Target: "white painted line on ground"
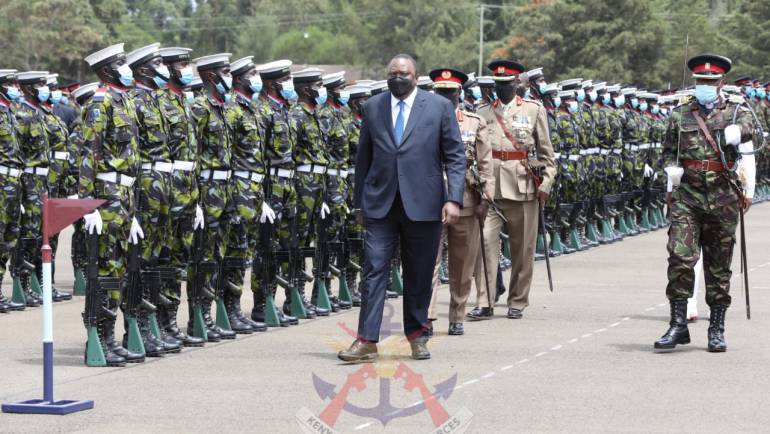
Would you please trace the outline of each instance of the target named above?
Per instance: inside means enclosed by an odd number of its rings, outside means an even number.
[[[654,307],[649,307],[645,309],[644,308],[644,312],[648,312],[653,310],[656,308]]]
[[[593,333],[589,333],[582,335],[581,338],[585,338],[584,339],[589,337],[592,336]]]
[[[664,307],[669,305],[666,303],[661,303],[656,306],[660,307]]]
[[[567,342],[570,344],[572,344],[578,341],[578,338],[575,338],[570,340]]]
[[[411,406],[408,407],[413,407],[421,404],[425,401],[419,400],[421,401],[417,401],[409,405]]]
[[[464,386],[468,385],[473,384],[479,381],[478,379],[471,379],[461,384]]]
[[[484,379],[487,379],[492,377],[496,374],[495,373],[494,371],[488,373],[481,377]]]
[[[616,322],[608,326],[611,327],[615,327],[621,324],[619,323],[621,322]]]
[[[537,354],[536,353],[535,357],[540,357],[547,354],[549,352],[541,352]]]
[[[621,319],[623,320],[621,321],[627,321],[632,319],[629,317],[625,317]]]
[[[561,349],[562,347],[562,345],[557,345],[553,347],[552,346],[551,351],[557,351]]]
[[[526,358],[521,360],[520,360],[516,363],[518,364],[522,364],[526,363],[530,361],[530,359]]]
[[[597,330],[593,333],[601,333],[607,330],[606,328],[602,328]]]
[[[513,365],[508,365],[503,367],[502,366],[501,371],[505,371],[513,368],[515,366]]]

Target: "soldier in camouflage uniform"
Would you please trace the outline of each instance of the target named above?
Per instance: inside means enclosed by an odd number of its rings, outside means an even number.
[[[597,212],[596,204],[603,194],[603,178],[604,168],[600,153],[600,147],[601,139],[598,132],[596,116],[593,109],[593,104],[599,95],[594,91],[592,80],[583,80],[576,96],[578,103],[578,114],[577,119],[580,126],[581,136],[581,146],[583,153],[583,164],[586,172],[587,182],[581,210],[581,220],[584,227],[580,232],[582,242],[590,247],[598,245],[602,240],[597,229],[597,224],[601,217]]]
[[[200,254],[207,269],[199,269],[202,275],[190,277],[205,282],[215,292],[218,309],[217,323],[215,325],[210,312],[211,300],[203,299],[199,301],[207,331],[207,340],[234,339],[237,334],[229,328],[229,322],[226,317],[220,317],[226,282],[221,273],[226,267],[225,263],[226,245],[232,212],[228,184],[231,177],[231,164],[233,133],[227,118],[231,98],[232,78],[230,71],[229,52],[201,57],[194,60],[205,89],[196,97],[191,109],[199,148],[198,160],[200,197],[199,202],[204,214],[204,224],[202,250]],[[188,333],[193,332],[192,321],[188,325]],[[210,267],[214,267],[216,271],[212,272]]]
[[[42,245],[42,197],[48,194],[48,182],[50,150],[50,138],[42,104],[48,100],[49,92],[46,82],[48,73],[43,71],[18,72],[17,78],[25,100],[16,112],[18,137],[22,160],[25,165],[24,173],[21,177],[22,199],[21,233],[17,248],[16,275],[20,277],[22,288],[26,295],[28,307],[42,304],[42,295],[34,292],[31,283],[32,278],[31,273],[35,272],[38,283],[42,265],[41,249]],[[18,264],[30,263],[34,265],[34,270]]]
[[[70,174],[69,131],[66,123],[57,112],[56,105],[61,99],[61,92],[58,88],[57,78],[59,74],[49,74],[46,79],[46,84],[49,88],[50,94],[49,100],[40,104],[40,108],[43,112],[49,139],[49,156],[48,193],[50,198],[64,198],[74,194],[76,179]],[[49,237],[49,244],[52,249],[53,257],[52,264],[52,283],[55,283],[55,259],[58,246],[59,233]],[[52,298],[54,302],[72,299],[72,295],[61,291],[53,285],[52,290]],[[36,266],[38,278],[42,283],[42,259]]]
[[[260,227],[257,221],[264,222],[267,218],[274,220],[276,215],[264,200],[263,184],[265,173],[263,158],[263,137],[259,128],[261,116],[255,103],[262,89],[262,82],[250,55],[231,63],[235,101],[229,108],[227,116],[234,135],[231,166],[234,174],[230,182],[230,196],[233,212],[231,227],[227,243],[226,258],[240,265],[240,269],[229,270],[227,278],[231,283],[226,289],[225,302],[231,326],[238,333],[251,333],[255,331],[266,331],[268,327],[262,322],[258,322],[244,316],[241,311],[240,302],[246,266],[253,256],[255,274],[261,270],[261,252],[258,251]],[[251,291],[263,291],[262,285],[253,285]]]
[[[554,159],[556,172],[554,178],[554,184],[552,188],[552,193],[549,197],[546,203],[544,212],[546,217],[546,221],[551,223],[546,225],[550,235],[549,255],[554,256],[558,256],[565,252],[565,250],[562,240],[559,218],[559,202],[562,196],[562,185],[561,171],[564,164],[563,158],[568,158],[568,154],[562,154],[562,148],[563,138],[559,118],[560,108],[562,103],[559,94],[560,91],[557,83],[545,84],[542,88],[542,102],[547,112],[549,131],[549,135],[554,151]]]
[[[351,166],[350,159],[350,136],[352,128],[353,117],[347,105],[350,95],[345,86],[345,71],[322,76],[323,83],[328,95],[326,103],[319,107],[318,112],[319,120],[329,159],[329,166],[326,176],[326,193],[327,203],[332,212],[332,217],[327,226],[327,240],[338,243],[348,243],[344,238],[348,236],[347,230],[343,231],[350,216],[349,203],[351,189],[348,183],[348,171]],[[326,268],[325,285],[330,297],[333,312],[351,307],[351,301],[343,300],[332,294],[331,285],[331,277]],[[342,270],[347,270],[347,264],[341,264],[342,255],[338,255],[333,253],[337,260],[336,266]],[[344,279],[345,275],[339,278]]]
[[[19,235],[20,206],[22,197],[20,179],[23,167],[23,160],[17,137],[17,131],[16,120],[10,105],[19,98],[20,92],[16,85],[16,70],[4,69],[0,72],[0,180],[2,184],[0,188],[0,218],[0,286],[6,271],[6,267],[16,247]],[[26,304],[14,302],[4,296],[0,289],[0,312],[6,312],[12,310],[24,310]]]
[[[160,49],[159,53],[169,72],[170,79],[166,84],[166,88],[158,91],[160,108],[166,123],[169,157],[172,161],[173,171],[170,176],[169,187],[169,233],[166,239],[166,247],[162,254],[163,259],[167,258],[169,266],[176,269],[176,277],[172,280],[164,281],[164,295],[171,303],[159,308],[159,319],[164,331],[182,342],[184,346],[196,347],[204,345],[204,338],[189,335],[181,330],[177,323],[177,316],[181,298],[181,283],[187,276],[187,266],[190,260],[196,219],[198,224],[203,224],[203,212],[198,203],[199,196],[196,163],[198,152],[198,143],[195,137],[194,122],[190,108],[194,99],[192,91],[185,91],[184,87],[192,81],[193,73],[190,55],[191,49],[180,47],[166,47]],[[192,282],[188,281],[187,290],[192,312]]]
[[[98,287],[89,287],[88,291],[94,291],[105,296],[107,300],[99,300],[102,308],[97,310],[99,325],[100,339],[108,366],[119,366],[127,362],[139,362],[144,360],[144,355],[130,352],[124,348],[115,340],[114,333],[117,310],[121,303],[129,247],[129,243],[136,244],[143,235],[142,229],[135,217],[136,204],[134,194],[134,185],[138,171],[137,124],[135,104],[128,92],[133,85],[133,74],[126,61],[122,42],[87,56],[86,60],[103,84],[83,107],[83,157],[80,169],[79,194],[80,198],[96,198],[108,201],[98,209],[84,216],[84,225],[88,234],[98,234]]]
[[[732,170],[742,153],[744,159],[753,152],[752,140],[757,140],[752,116],[742,96],[720,97],[719,90],[723,83],[722,77],[730,70],[731,61],[725,57],[707,54],[693,57],[687,62],[696,81],[695,100],[675,108],[669,120],[663,143],[663,154],[670,185],[677,187],[670,200],[671,224],[668,243],[669,258],[667,295],[671,308],[670,328],[654,345],[656,349],[671,349],[680,344],[688,344],[690,340],[686,317],[687,299],[693,295],[694,274],[693,269],[703,250],[706,299],[711,311],[708,332],[708,350],[713,353],[726,351],[724,336],[725,313],[731,302],[730,293],[731,263],[740,208],[747,210],[751,204],[753,179],[748,179],[746,196],[737,183],[738,178]]]
[[[290,134],[295,140],[294,156],[295,170],[295,185],[298,199],[297,203],[296,234],[300,247],[309,247],[314,240],[316,230],[322,218],[331,218],[329,205],[325,201],[325,174],[328,168],[329,160],[319,121],[318,107],[324,104],[327,97],[326,90],[322,83],[322,71],[317,68],[308,68],[293,74],[293,80],[298,96],[298,102],[290,108]],[[314,305],[304,297],[304,285],[299,283],[297,287],[308,317],[323,316],[330,314],[328,310]],[[284,313],[290,313],[291,296],[284,303]],[[321,265],[314,261],[315,268]],[[316,282],[314,290],[319,287]],[[304,265],[303,259],[300,265]]]
[[[610,243],[617,240],[610,223],[610,211],[605,197],[609,192],[608,186],[612,149],[616,138],[613,134],[612,121],[612,109],[608,106],[609,98],[606,82],[594,82],[589,94],[594,122],[594,132],[598,140],[598,148],[593,157],[598,171],[595,175],[600,181],[594,194],[593,203],[595,217],[599,220],[600,243]]]
[[[170,270],[168,257],[161,258],[161,251],[168,243],[170,228],[169,207],[171,174],[173,169],[168,142],[168,131],[167,122],[161,109],[161,95],[170,75],[158,51],[159,43],[154,43],[135,50],[127,54],[127,63],[132,69],[136,82],[134,93],[138,132],[138,157],[141,168],[136,187],[137,219],[147,232],[139,251],[140,257],[141,283],[143,296],[158,309],[166,309],[172,302],[161,293],[165,280],[174,280],[175,276]],[[147,356],[156,356],[163,353],[180,351],[183,342],[166,333],[164,328],[158,327],[160,336],[156,336],[150,331],[157,326],[150,317],[151,312],[144,306],[140,306],[137,320]]]
[[[557,116],[557,121],[561,139],[560,150],[561,154],[559,174],[560,178],[559,199],[559,219],[562,238],[566,242],[564,246],[564,253],[568,254],[583,249],[578,234],[578,215],[581,208],[574,206],[577,202],[582,200],[585,174],[581,159],[580,135],[579,126],[575,119],[578,108],[574,90],[562,90],[558,94],[561,102]],[[573,88],[578,81],[573,80],[570,83]]]
[[[636,201],[637,191],[641,191],[643,180],[643,174],[644,162],[639,153],[639,145],[645,143],[647,128],[638,110],[639,103],[636,88],[622,88],[621,93],[626,100],[621,113],[621,119],[623,127],[623,142],[624,146],[623,159],[623,180],[626,209],[626,222],[631,235],[639,234],[637,215],[641,210]]]
[[[259,99],[256,103],[259,111],[260,130],[263,138],[263,159],[266,166],[265,196],[264,200],[275,213],[275,221],[262,234],[268,238],[260,241],[269,247],[262,251],[264,262],[276,251],[288,255],[293,248],[297,247],[292,225],[296,215],[297,196],[293,181],[295,167],[293,159],[294,140],[290,132],[289,109],[291,100],[295,99],[296,95],[290,73],[291,61],[279,60],[262,65],[257,69],[263,82],[263,88]],[[275,312],[266,312],[266,308],[274,306],[267,301],[273,301],[279,282],[283,284],[286,295],[289,296],[292,282],[287,281],[289,266],[287,262],[275,260],[265,265],[266,273],[252,273],[252,285],[254,296],[254,306],[251,317],[255,321],[264,322],[271,316],[276,316],[281,327],[298,324],[298,318],[283,313],[282,309],[275,308]]]
[[[350,211],[347,217],[348,235],[350,242],[349,247],[356,246],[351,250],[350,261],[356,264],[363,264],[363,226],[357,221],[353,207],[353,184],[355,177],[355,161],[362,122],[361,106],[371,95],[371,86],[356,85],[345,89],[350,93],[348,105],[351,113],[350,130],[348,136],[348,188],[347,203]],[[360,293],[357,281],[360,271],[346,265],[346,276],[348,287],[351,291],[352,305],[358,307],[361,303]]]

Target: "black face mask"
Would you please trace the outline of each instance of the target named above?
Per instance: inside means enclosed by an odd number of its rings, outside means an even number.
[[[412,89],[412,83],[409,79],[402,77],[397,76],[388,79],[387,83],[390,91],[395,97],[400,98],[406,96]]]
[[[495,86],[495,92],[500,100],[504,102],[510,102],[513,98],[515,94],[516,88],[511,85],[507,85],[503,86]]]

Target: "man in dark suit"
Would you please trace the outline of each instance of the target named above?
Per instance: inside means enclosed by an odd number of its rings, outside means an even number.
[[[427,359],[431,356],[427,349],[428,307],[430,302],[432,275],[440,237],[442,223],[449,225],[457,222],[463,197],[466,158],[452,103],[444,98],[416,88],[417,78],[415,61],[409,55],[397,55],[389,64],[388,86],[389,90],[369,99],[363,109],[364,116],[357,153],[354,203],[365,226],[365,250],[364,281],[357,339],[349,349],[339,353],[339,358],[346,361],[370,361],[376,359],[390,261],[396,244],[400,241],[404,276],[404,331],[411,345],[413,359]]]

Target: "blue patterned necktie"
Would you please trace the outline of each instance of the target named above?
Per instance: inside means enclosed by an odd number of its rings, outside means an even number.
[[[403,100],[398,102],[399,111],[396,120],[394,130],[394,135],[395,141],[397,146],[400,146],[404,130],[404,110],[405,104]]]

